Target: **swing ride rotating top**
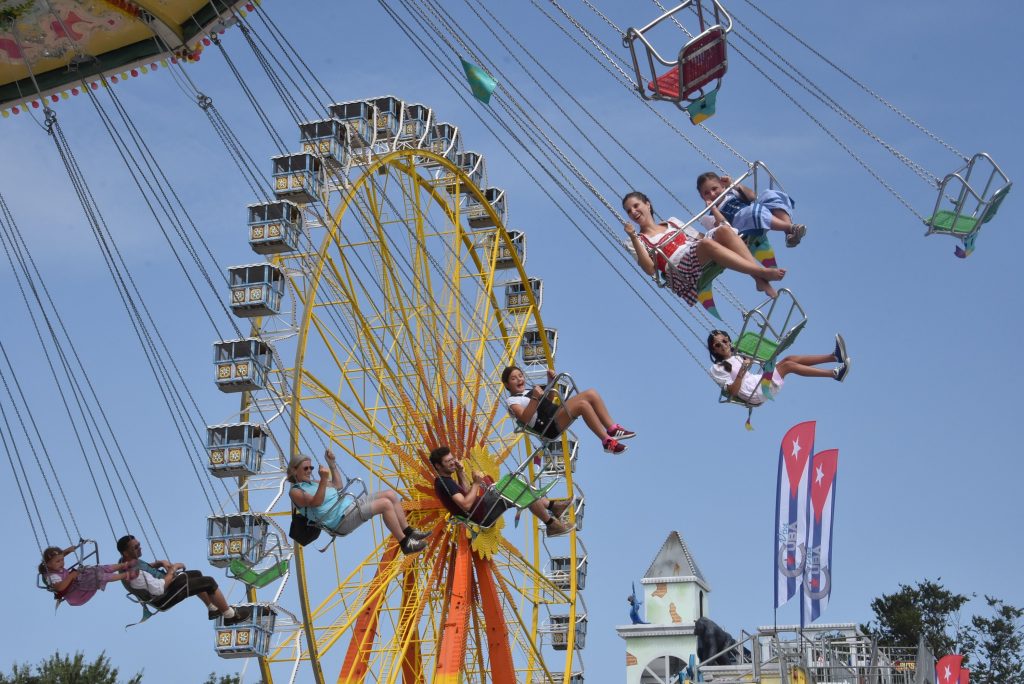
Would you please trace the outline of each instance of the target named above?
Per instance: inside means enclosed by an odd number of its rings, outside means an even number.
[[[503,191],[487,187],[482,155],[463,151],[457,127],[434,121],[431,109],[387,97],[331,105],[328,118],[300,126],[302,151],[273,158],[275,198],[249,207],[249,245],[269,261],[229,269],[232,312],[251,321],[249,337],[215,343],[216,384],[222,391],[243,393],[238,423],[210,427],[210,469],[215,475],[239,477],[240,510],[210,517],[210,560],[248,584],[254,619],[230,627],[216,626],[216,650],[224,657],[256,656],[268,682],[279,664],[287,670],[307,661],[317,681],[327,681],[326,662],[340,668],[339,681],[374,681],[580,682],[587,621],[582,595],[587,559],[580,536],[585,500],[573,471],[578,448],[570,432],[547,446],[516,431],[505,413],[500,373],[507,364],[519,364],[537,379],[553,366],[557,334],[540,319],[540,282],[525,272],[525,234],[505,229],[507,210]],[[289,511],[283,466],[293,453],[317,455],[327,446],[374,491],[388,488],[402,496],[411,525],[432,531],[426,552],[406,557],[382,526],[370,525],[372,542],[339,538],[322,556],[283,537]],[[427,451],[446,444],[474,471],[479,470],[522,494],[529,485],[574,502],[566,514],[574,529],[563,538],[548,539],[532,515],[486,527],[450,517],[435,496]],[[268,436],[280,452],[269,454]]]

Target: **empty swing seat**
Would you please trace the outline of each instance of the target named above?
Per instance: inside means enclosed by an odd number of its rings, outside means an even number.
[[[726,73],[728,64],[726,47],[725,28],[717,25],[710,28],[686,44],[680,53],[678,64],[648,84],[648,88],[658,97],[676,102],[689,100],[691,93],[698,92],[713,81],[720,79]],[[680,89],[680,79],[683,85]]]
[[[241,423],[207,426],[207,436],[208,469],[215,477],[235,477],[256,475],[260,470],[267,438],[262,426],[258,424],[244,422]]]
[[[966,257],[973,251],[975,238],[982,225],[993,219],[1012,186],[1012,182],[987,153],[977,153],[963,167],[947,175],[941,182],[932,216],[925,220],[928,235],[935,233],[950,235],[964,241],[964,249],[957,248],[957,256]],[[950,199],[953,208],[944,208],[943,199]]]
[[[287,559],[275,560],[269,567],[261,570],[247,565],[239,559],[235,559],[230,562],[227,572],[228,576],[255,588],[262,588],[286,574],[289,569],[289,560]]]
[[[275,608],[268,604],[247,604],[252,610],[250,618],[229,626],[224,625],[224,617],[218,617],[215,623],[215,650],[218,656],[225,658],[265,657],[269,652],[277,615]]]

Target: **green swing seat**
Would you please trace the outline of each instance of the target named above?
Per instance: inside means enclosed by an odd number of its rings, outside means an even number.
[[[558,480],[553,480],[539,489],[535,489],[520,476],[511,473],[504,476],[491,487],[503,499],[518,509],[526,508],[546,496]],[[466,525],[473,525],[484,526],[464,515],[453,515],[452,519]]]
[[[289,571],[289,560],[285,559],[275,563],[263,571],[258,571],[247,565],[241,559],[233,559],[229,565],[229,575],[255,588],[263,588]]]

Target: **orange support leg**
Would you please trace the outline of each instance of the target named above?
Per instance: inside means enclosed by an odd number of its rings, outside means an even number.
[[[508,631],[497,588],[492,572],[491,562],[474,555],[473,558],[485,621],[490,665],[490,681],[494,684],[516,684],[516,674],[508,639]]]
[[[438,655],[437,667],[432,684],[459,684],[464,661],[470,613],[473,601],[472,594],[472,576],[471,553],[468,540],[465,535],[458,535],[458,544],[451,574],[450,592]]]

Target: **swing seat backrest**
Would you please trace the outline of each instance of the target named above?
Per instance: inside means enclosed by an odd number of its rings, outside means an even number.
[[[752,331],[747,331],[737,340],[734,346],[739,354],[745,357],[753,359],[759,363],[763,363],[774,357],[779,346],[778,342],[765,338],[758,334]]]
[[[545,496],[555,483],[554,480],[539,490],[533,489],[526,480],[515,474],[505,474],[493,487],[493,491],[518,509],[526,508]]]
[[[688,100],[690,94],[719,79],[726,73],[727,67],[725,29],[717,25],[710,28],[686,44],[680,53],[678,64],[648,83],[648,87],[651,91],[664,98],[676,101]],[[682,78],[682,87],[680,87],[680,74]]]

